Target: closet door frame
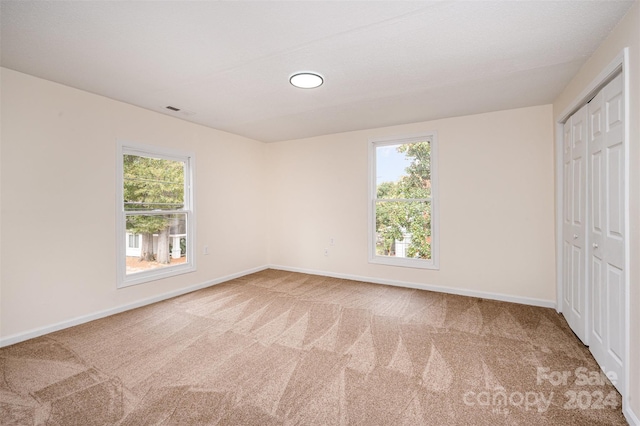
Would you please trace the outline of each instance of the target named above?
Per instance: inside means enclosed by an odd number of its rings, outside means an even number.
[[[609,65],[604,68],[601,72],[567,107],[556,119],[555,131],[556,183],[556,273],[557,304],[556,309],[559,313],[565,312],[567,307],[563,306],[563,278],[564,274],[563,265],[563,224],[564,176],[563,167],[564,123],[579,109],[598,94],[600,90],[618,74],[622,74],[625,111],[624,116],[625,121],[624,126],[624,177],[625,183],[624,187],[625,225],[624,235],[625,257],[624,284],[625,304],[624,308],[625,312],[624,360],[624,388],[620,390],[623,402],[623,412],[628,406],[629,382],[630,312],[630,285],[629,268],[630,264],[629,211],[629,122],[629,78],[627,70],[629,69],[629,57],[628,48],[624,48]],[[585,288],[586,305],[590,306],[591,301],[589,288]],[[585,330],[588,330],[589,312],[586,317]],[[587,216],[587,222],[591,218]]]

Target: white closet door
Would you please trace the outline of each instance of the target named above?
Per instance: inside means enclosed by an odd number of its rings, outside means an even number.
[[[622,76],[620,75],[608,84],[589,104],[589,152],[590,170],[589,189],[590,197],[589,244],[587,251],[589,261],[590,299],[589,343],[591,352],[605,372],[613,372],[617,377],[616,387],[620,390],[624,389],[623,385],[624,373],[625,299],[625,252],[624,229],[625,219],[624,176],[624,109]]]
[[[564,128],[564,145],[563,150],[564,182],[563,255],[563,313],[567,321],[577,336],[586,344],[588,337],[586,330],[586,246],[586,206],[587,166],[586,162],[587,136],[587,106],[585,105],[566,122]]]

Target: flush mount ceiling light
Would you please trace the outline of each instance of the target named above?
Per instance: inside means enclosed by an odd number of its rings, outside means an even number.
[[[293,74],[290,78],[290,82],[293,86],[304,89],[310,89],[318,87],[323,84],[323,78],[319,74],[311,72],[298,72],[300,73]]]

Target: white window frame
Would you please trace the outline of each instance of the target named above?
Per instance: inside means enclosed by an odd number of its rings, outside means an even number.
[[[116,177],[116,244],[117,266],[117,287],[122,288],[196,271],[195,234],[196,225],[195,214],[195,187],[194,183],[195,169],[195,154],[191,152],[180,151],[166,148],[127,142],[128,141],[118,141],[117,146]],[[173,266],[169,266],[126,275],[126,248],[128,243],[126,237],[126,213],[124,209],[124,198],[123,187],[124,181],[123,158],[125,154],[185,162],[185,173],[184,177],[185,193],[184,208],[177,210],[169,210],[158,212],[142,212],[138,214],[186,214],[186,225],[187,262]]]
[[[369,263],[403,267],[427,269],[439,269],[439,237],[438,180],[438,151],[437,132],[433,131],[412,135],[376,138],[369,138],[369,185],[368,208],[368,253]],[[376,169],[376,147],[421,142],[429,140],[431,144],[431,152],[430,156],[431,166],[431,197],[429,201],[431,205],[431,259],[400,258],[389,256],[381,256],[376,254],[376,230],[375,207],[377,198]]]

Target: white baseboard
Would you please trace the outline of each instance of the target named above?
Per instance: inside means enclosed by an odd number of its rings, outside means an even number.
[[[214,285],[267,269],[273,269],[359,281],[409,288],[474,297],[503,301],[550,308],[556,308],[555,301],[530,298],[494,293],[482,292],[471,290],[392,280],[315,270],[277,265],[264,265],[180,289],[116,307],[90,314],[77,317],[47,326],[0,338],[0,348],[77,325],[154,303]],[[630,415],[637,419],[631,411]]]
[[[623,405],[623,414],[628,422],[630,426],[640,426],[640,420],[639,418],[633,411],[629,406],[628,402],[626,402],[628,403]]]
[[[433,285],[392,280],[338,273],[277,265],[269,265],[269,269],[274,269],[292,272],[297,272],[343,279],[402,287],[418,289],[451,294],[481,298],[522,304],[548,308],[556,308],[556,302],[551,300],[538,299],[509,295],[498,293],[493,293]]]
[[[140,307],[185,294],[247,275],[261,271],[270,268],[266,265],[258,267],[232,274],[162,294],[123,305],[86,315],[81,316],[46,326],[0,338],[0,347],[7,346],[50,333],[105,317]]]

